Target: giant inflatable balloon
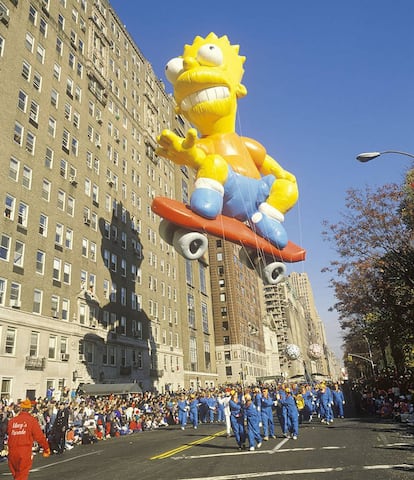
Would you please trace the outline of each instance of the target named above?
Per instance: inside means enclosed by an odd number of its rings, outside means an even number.
[[[314,343],[315,344],[310,344],[308,348],[308,354],[310,358],[315,360],[321,358],[323,354],[323,350],[321,346],[321,345]]]
[[[239,55],[239,46],[231,44],[226,36],[219,37],[211,32],[205,38],[197,36],[192,43],[184,46],[182,55],[170,60],[166,67],[166,77],[171,82],[176,103],[176,112],[186,118],[192,126],[184,138],[169,130],[162,131],[157,140],[159,146],[156,153],[178,164],[193,168],[196,172],[195,186],[190,199],[190,209],[204,218],[213,219],[220,214],[235,218],[248,224],[252,230],[278,248],[283,249],[288,244],[288,237],[283,224],[285,213],[293,207],[299,197],[296,178],[267,153],[266,148],[254,139],[238,135],[235,130],[238,101],[248,93],[242,82],[246,57]]]
[[[300,349],[297,345],[293,344],[289,344],[286,346],[286,350],[285,350],[287,358],[290,360],[297,360],[300,356],[301,354]]]

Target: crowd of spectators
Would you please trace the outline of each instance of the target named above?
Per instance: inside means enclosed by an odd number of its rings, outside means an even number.
[[[254,387],[245,389],[241,384],[219,388],[206,388],[195,392],[191,391],[169,392],[163,393],[147,392],[124,395],[86,396],[79,392],[66,390],[54,395],[54,392],[48,391],[46,396],[32,402],[32,414],[37,418],[54,454],[58,454],[82,444],[88,444],[130,434],[168,427],[179,423],[178,406],[180,396],[219,397],[226,394],[229,389],[242,392],[253,391]],[[388,377],[387,381],[370,384],[362,381],[345,383],[342,387],[350,407],[352,404],[357,414],[372,415],[382,418],[414,424],[414,387],[412,382],[403,382]],[[5,433],[8,420],[14,416],[18,402],[5,398],[0,401],[0,450],[4,459],[6,452],[4,444],[7,440]],[[208,423],[224,421],[218,414],[218,401],[216,414],[200,420]],[[275,395],[280,385],[267,384],[270,392]],[[288,385],[294,391],[298,391],[302,385]]]
[[[357,414],[364,415],[373,416],[398,422],[408,423],[414,426],[414,373],[408,370],[405,375],[398,375],[391,371],[383,371],[374,378],[368,379],[361,379],[349,385],[350,396]]]

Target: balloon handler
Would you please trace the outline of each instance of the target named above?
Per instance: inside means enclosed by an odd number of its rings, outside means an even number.
[[[238,99],[248,94],[246,88],[241,82],[244,73],[243,64],[247,58],[239,55],[239,46],[230,44],[227,35],[219,38],[212,32],[206,38],[197,36],[191,45],[185,45],[182,56],[170,60],[166,67],[166,77],[173,84],[176,103],[176,113],[186,118],[194,128],[190,128],[184,139],[169,130],[163,130],[157,138],[159,146],[156,153],[178,164],[193,168],[196,172],[195,188],[190,199],[190,209],[202,217],[213,219],[222,214],[248,223],[251,229],[281,250],[288,244],[288,236],[283,226],[284,214],[294,206],[298,198],[298,190],[295,176],[285,170],[269,155],[261,144],[250,138],[239,136],[235,131],[235,125]]]
[[[32,450],[34,440],[43,448],[43,457],[50,457],[50,450],[48,442],[40,427],[38,420],[29,413],[32,408],[31,400],[27,399],[19,404],[20,411],[17,415],[9,420],[8,425],[8,460],[9,468],[15,480],[26,480],[28,479],[33,460],[33,455]]]

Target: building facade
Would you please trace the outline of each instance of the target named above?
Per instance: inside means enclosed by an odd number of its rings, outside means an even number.
[[[0,119],[1,165],[5,173],[0,192],[4,207],[1,219],[0,280],[0,360],[1,396],[19,397],[44,395],[49,386],[56,390],[77,388],[80,383],[119,382],[138,382],[144,389],[175,390],[208,371],[208,381],[215,381],[215,363],[211,361],[212,341],[206,342],[205,334],[195,334],[200,359],[191,368],[194,351],[188,338],[188,300],[179,289],[186,263],[158,234],[159,219],[150,209],[154,196],[176,197],[177,167],[155,155],[156,135],[164,128],[179,128],[185,123],[174,115],[172,99],[108,3],[103,0],[18,0],[0,0],[0,44],[1,102]],[[202,294],[205,301],[201,302],[198,289],[193,317],[195,326],[208,324],[208,338],[213,339],[211,313],[209,280],[204,264]],[[186,377],[184,371],[194,369],[195,373]]]

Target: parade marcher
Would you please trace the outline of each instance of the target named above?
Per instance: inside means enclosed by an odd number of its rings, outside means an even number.
[[[299,424],[302,424],[305,418],[305,400],[304,396],[306,393],[306,389],[303,385],[298,393],[294,396],[298,410],[299,414]]]
[[[276,397],[278,401],[276,407],[276,411],[279,422],[282,432],[283,436],[288,436],[287,415],[287,411],[285,406],[284,406],[282,401],[286,399],[286,395],[285,386],[279,385],[277,392]]]
[[[294,398],[290,389],[291,388],[285,388],[285,393],[286,395],[285,399],[279,398],[279,401],[286,410],[287,422],[287,430],[284,435],[287,437],[290,435],[293,440],[297,440],[299,431],[299,424],[298,420],[299,418],[299,414],[295,399]]]
[[[29,413],[32,408],[31,400],[27,399],[20,403],[19,407],[20,411],[17,415],[9,420],[7,432],[8,438],[8,460],[9,468],[15,480],[26,480],[28,479],[33,460],[33,451],[32,453],[33,442],[36,441],[43,449],[43,456],[47,458],[50,454],[49,444],[41,429],[37,419]]]
[[[275,433],[274,427],[273,412],[274,399],[270,396],[268,388],[264,387],[262,391],[262,394],[260,399],[261,403],[261,417],[264,435],[263,440],[268,441],[269,437],[276,438]]]
[[[309,422],[311,422],[313,418],[313,414],[315,410],[314,400],[315,400],[314,394],[310,385],[306,385],[305,388],[305,393],[302,394],[305,402],[304,415],[304,419]]]
[[[177,404],[178,410],[178,416],[179,424],[181,425],[181,429],[184,430],[187,423],[189,407],[189,403],[184,394],[181,394],[179,400]]]
[[[343,392],[340,388],[338,384],[334,384],[334,387],[332,391],[333,400],[333,404],[334,414],[336,414],[336,416],[340,418],[344,418],[344,408],[345,400]]]
[[[244,416],[243,407],[240,400],[238,393],[232,390],[230,401],[229,400],[230,416],[231,426],[237,443],[240,450],[245,447],[246,435],[244,423]]]
[[[65,447],[66,430],[67,431],[69,427],[69,408],[62,402],[61,402],[52,426],[49,438],[50,447],[53,453],[63,454]]]
[[[217,408],[217,401],[214,395],[212,395],[210,391],[207,396],[207,400],[206,400],[208,408],[208,419],[210,423],[214,422],[215,413]]]
[[[220,391],[217,396],[216,405],[217,403],[217,421],[218,423],[222,423],[225,421],[224,408],[224,397],[223,392]]]
[[[231,396],[230,389],[227,389],[225,395],[223,399],[224,411],[224,415],[226,427],[226,434],[228,439],[231,435],[231,422],[230,415],[231,415],[229,403],[230,403]]]
[[[245,400],[244,411],[247,423],[247,437],[249,441],[249,450],[253,452],[256,448],[260,448],[262,444],[262,437],[260,433],[260,423],[261,419],[260,414],[255,406],[251,396],[248,392],[244,397]]]
[[[319,412],[321,419],[321,423],[325,423],[329,425],[329,424],[333,422],[332,399],[332,393],[325,383],[321,383],[318,393],[319,405]]]
[[[189,408],[190,406],[189,413],[189,417],[194,429],[198,429],[199,417],[199,400],[194,393],[190,395],[190,399]]]

